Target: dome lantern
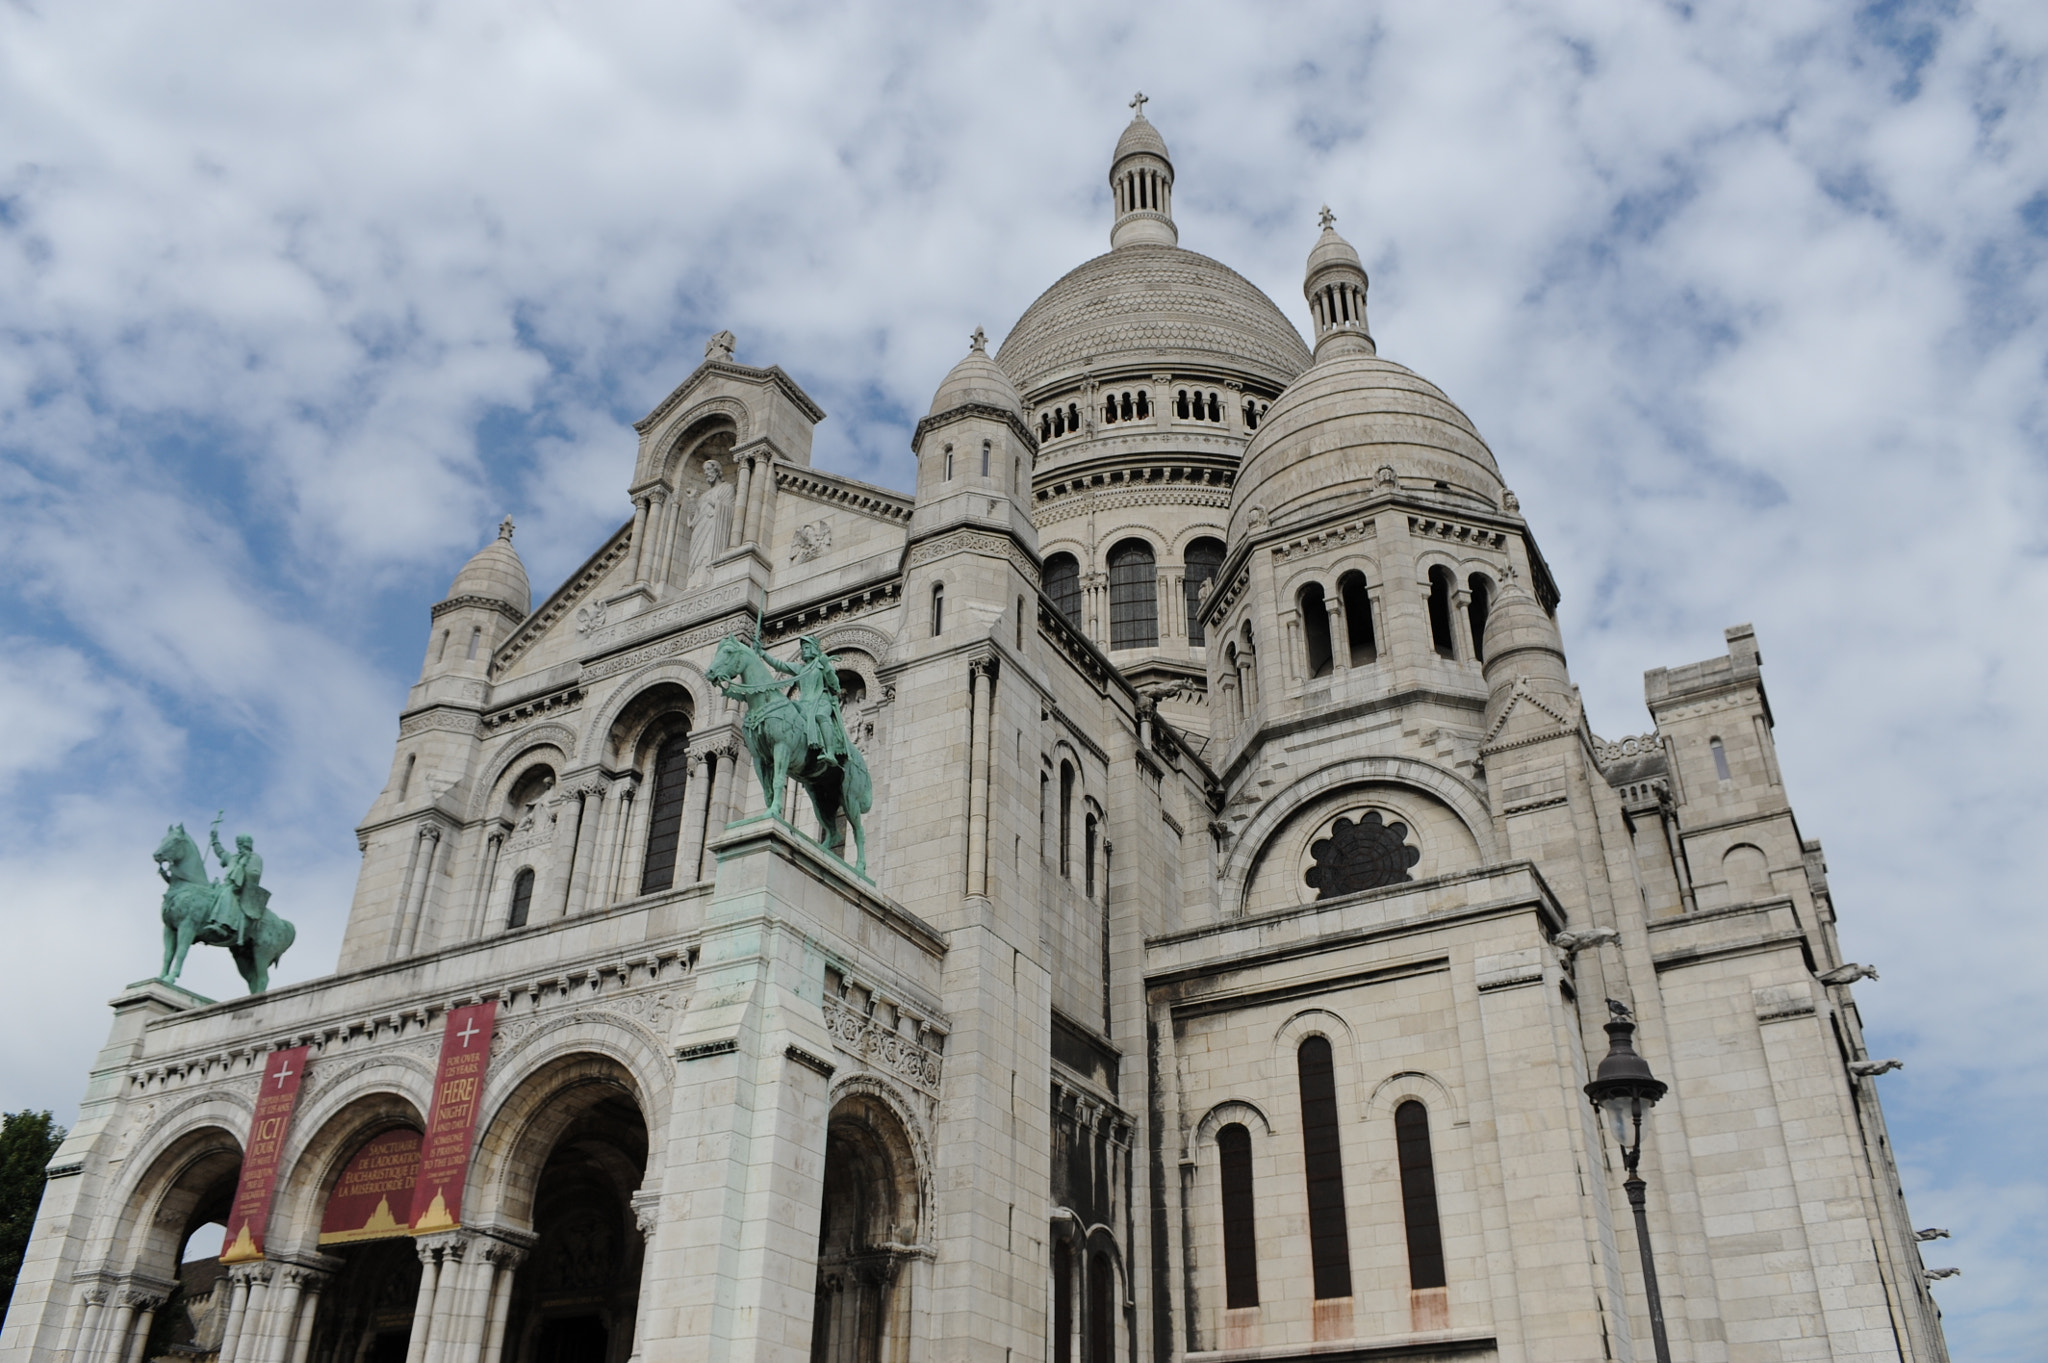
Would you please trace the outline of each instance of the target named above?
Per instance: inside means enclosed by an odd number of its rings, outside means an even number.
[[[1137,244],[1176,246],[1179,238],[1171,213],[1173,169],[1164,140],[1142,112],[1147,99],[1140,91],[1130,103],[1135,115],[1117,143],[1109,178],[1116,210],[1111,239],[1112,249]]]
[[[1376,355],[1376,347],[1367,326],[1366,307],[1369,280],[1356,250],[1334,229],[1335,216],[1326,204],[1320,211],[1321,235],[1309,254],[1303,291],[1311,307],[1314,331],[1314,352],[1317,360],[1344,354]]]

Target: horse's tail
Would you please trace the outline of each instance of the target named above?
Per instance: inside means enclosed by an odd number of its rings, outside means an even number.
[[[872,809],[872,786],[870,776],[860,749],[849,744],[847,748],[847,759],[845,776],[842,785],[842,802],[856,813],[864,815]]]

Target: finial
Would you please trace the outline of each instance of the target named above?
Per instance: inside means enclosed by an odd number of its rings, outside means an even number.
[[[706,359],[725,361],[731,361],[738,340],[730,330],[720,330],[707,341],[705,349]]]
[[[508,542],[512,540],[515,526],[513,518],[508,514],[501,521],[498,538]]]
[[[978,325],[971,335],[971,344],[970,348],[972,352],[985,352],[986,346],[986,336],[983,328]]]
[[[1326,203],[1321,209],[1319,215],[1319,221],[1322,228],[1326,230],[1333,230],[1335,215]]]
[[[1144,118],[1143,107],[1150,99],[1140,90],[1130,102],[1129,107],[1134,108],[1136,118]]]

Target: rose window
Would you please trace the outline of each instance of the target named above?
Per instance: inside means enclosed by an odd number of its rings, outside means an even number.
[[[1315,864],[1304,873],[1305,883],[1318,891],[1318,900],[1412,880],[1408,870],[1420,860],[1420,849],[1407,844],[1408,827],[1400,821],[1384,822],[1379,811],[1367,811],[1358,821],[1339,817],[1326,838],[1318,839],[1309,849]]]

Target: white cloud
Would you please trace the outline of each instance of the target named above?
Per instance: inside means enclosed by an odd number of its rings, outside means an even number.
[[[625,516],[636,418],[693,365],[710,330],[731,326],[748,361],[782,363],[833,414],[818,435],[819,462],[906,486],[908,428],[978,322],[997,337],[1041,288],[1106,243],[1105,160],[1136,85],[1176,154],[1182,243],[1230,262],[1300,318],[1299,267],[1325,199],[1369,263],[1381,350],[1442,384],[1487,434],[1563,582],[1573,670],[1604,733],[1643,729],[1640,671],[1719,653],[1724,624],[1758,624],[1788,781],[1807,834],[1827,840],[1847,948],[1885,971],[1860,991],[1872,1029],[1913,1066],[1891,1109],[1923,1221],[1974,1206],[1970,1254],[2039,1265],[2039,1221],[1994,1212],[2048,1197],[2048,1180],[1989,1133],[1953,1131],[1953,1102],[1989,1070],[2016,1077],[2026,1123],[2048,1118],[2032,961],[2047,946],[2029,854],[2046,832],[2034,759],[2048,735],[2031,683],[2042,674],[2046,238],[2021,209],[2048,189],[2048,14],[2039,6],[1494,6],[648,6],[624,4],[295,9],[239,4],[0,9],[0,478],[11,655],[0,696],[34,731],[10,750],[3,816],[39,833],[0,854],[43,949],[89,987],[34,995],[87,1040],[19,1067],[21,1101],[68,1105],[119,971],[88,950],[154,913],[145,852],[163,822],[234,800],[264,813],[272,875],[298,876],[303,971],[346,911],[351,827],[385,777],[394,713],[416,663],[425,607],[508,509],[541,595]],[[1959,1355],[2017,1357],[2048,1324],[2041,1302],[1995,1309],[1976,1270],[1942,1289]],[[65,932],[89,883],[93,938]]]

